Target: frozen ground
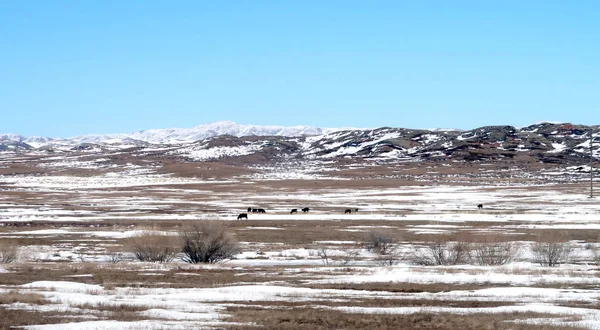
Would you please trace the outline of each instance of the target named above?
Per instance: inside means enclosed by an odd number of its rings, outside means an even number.
[[[483,180],[451,177],[409,180],[404,176],[394,180],[336,180],[337,170],[317,171],[317,164],[294,168],[257,168],[257,173],[214,179],[179,177],[129,163],[114,167],[97,160],[42,162],[42,169],[74,166],[110,168],[105,174],[88,176],[64,174],[42,175],[0,175],[0,240],[24,241],[20,263],[0,265],[0,313],[22,311],[57,316],[56,323],[47,319],[25,327],[31,329],[134,329],[245,328],[253,324],[240,316],[243,310],[271,310],[276,315],[284,310],[301,309],[368,317],[421,314],[445,314],[474,318],[483,315],[503,315],[505,329],[517,324],[554,328],[565,327],[600,329],[600,278],[594,252],[599,247],[600,207],[597,198],[588,198],[589,189],[583,180],[545,180],[543,175],[529,179]],[[180,226],[199,220],[223,220],[241,241],[241,251],[235,258],[216,265],[188,265],[179,259],[163,264],[136,262],[129,251],[123,251],[123,262],[111,263],[115,247],[122,247],[124,240],[148,231],[163,235],[177,236]],[[502,266],[421,266],[404,257],[421,248],[431,234],[448,238],[459,234],[475,237],[497,234],[523,247],[513,262]],[[570,233],[574,257],[559,267],[543,267],[531,261],[530,247],[536,231],[557,230]],[[365,235],[374,230],[398,234],[398,259],[386,266],[377,260],[378,256],[364,248]],[[249,213],[248,220],[236,221],[236,217],[249,207],[267,209],[265,214]],[[32,303],[24,299],[3,297],[38,294],[48,299],[43,303]],[[310,207],[310,212],[289,214],[292,208]],[[221,275],[205,283],[203,277],[216,272]],[[343,211],[358,208],[348,215]]]

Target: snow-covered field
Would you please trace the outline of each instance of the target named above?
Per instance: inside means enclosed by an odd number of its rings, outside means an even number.
[[[582,179],[545,181],[540,177],[524,180],[475,180],[461,185],[454,180],[407,181],[405,177],[397,180],[337,180],[335,171],[317,171],[318,165],[294,168],[261,168],[259,172],[220,179],[207,179],[159,174],[155,169],[126,164],[101,175],[92,176],[16,174],[0,176],[0,242],[19,242],[21,258],[17,263],[0,264],[0,315],[27,315],[28,320],[14,323],[29,329],[136,329],[247,328],[261,325],[272,329],[293,310],[298,313],[297,328],[319,329],[312,312],[334,318],[333,328],[362,328],[342,321],[352,316],[388,322],[388,328],[414,315],[442,315],[448,323],[469,328],[484,328],[492,320],[498,329],[521,329],[600,328],[600,277],[596,252],[600,247],[600,204],[597,198],[589,198],[589,188]],[[158,264],[136,261],[124,242],[143,233],[177,237],[182,227],[200,220],[220,220],[240,242],[240,252],[233,258],[211,265],[189,265],[177,257],[172,262]],[[483,237],[501,238],[520,247],[512,261],[498,267],[467,264],[428,266],[415,262],[415,251],[423,251],[434,235],[454,244],[462,238],[474,242]],[[566,241],[572,248],[570,259],[556,267],[545,267],[535,263],[531,250],[537,234],[548,230],[568,234]],[[393,258],[386,258],[365,248],[368,234],[377,231],[394,236]],[[96,160],[41,162],[40,167],[49,168],[106,166]],[[266,208],[266,214],[248,213],[248,221],[235,219],[248,208]],[[270,320],[262,319],[263,312],[270,312]],[[310,212],[300,212],[302,207],[310,207]]]

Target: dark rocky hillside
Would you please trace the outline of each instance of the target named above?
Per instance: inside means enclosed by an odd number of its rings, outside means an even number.
[[[223,135],[206,138],[190,143],[154,144],[128,138],[120,142],[113,139],[109,143],[45,144],[34,147],[24,142],[8,138],[0,139],[0,151],[22,153],[97,153],[130,152],[140,156],[146,154],[163,155],[189,161],[210,161],[219,160],[241,162],[252,165],[268,162],[279,162],[303,160],[347,160],[351,161],[374,160],[385,162],[403,160],[502,161],[579,164],[589,161],[590,133],[593,129],[597,141],[594,145],[594,155],[598,158],[600,147],[600,127],[568,124],[541,123],[521,128],[510,126],[488,126],[466,131],[452,130],[426,130],[384,127],[364,130],[341,130],[319,135],[303,136],[241,136]]]

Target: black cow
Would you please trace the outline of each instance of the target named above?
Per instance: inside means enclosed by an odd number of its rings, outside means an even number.
[[[261,208],[258,208],[257,211],[257,213],[265,213],[267,212],[263,209]],[[254,210],[253,211],[254,213]]]
[[[483,204],[478,204],[477,207],[479,209],[483,209]]]
[[[303,213],[304,212],[306,212],[304,213],[309,212],[310,208],[306,207],[301,209]]]
[[[352,209],[346,209],[344,212],[344,214],[350,214],[352,211]]]
[[[247,212],[251,212],[252,210],[251,206],[250,208],[249,206],[247,209]]]
[[[258,213],[258,209],[253,208],[251,211],[253,213]]]
[[[245,219],[243,218],[248,219],[248,217],[247,213],[240,213],[237,218],[237,220],[243,219]]]
[[[290,213],[290,214],[297,213],[298,210],[296,209],[292,209]]]

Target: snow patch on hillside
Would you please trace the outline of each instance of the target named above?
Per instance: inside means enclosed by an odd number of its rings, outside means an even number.
[[[227,147],[229,146],[216,147],[204,149],[185,148],[172,152],[177,154],[182,155],[197,161],[202,161],[212,159],[218,159],[226,157],[231,157],[247,155],[251,154],[261,149],[261,145],[244,145],[240,146]]]

